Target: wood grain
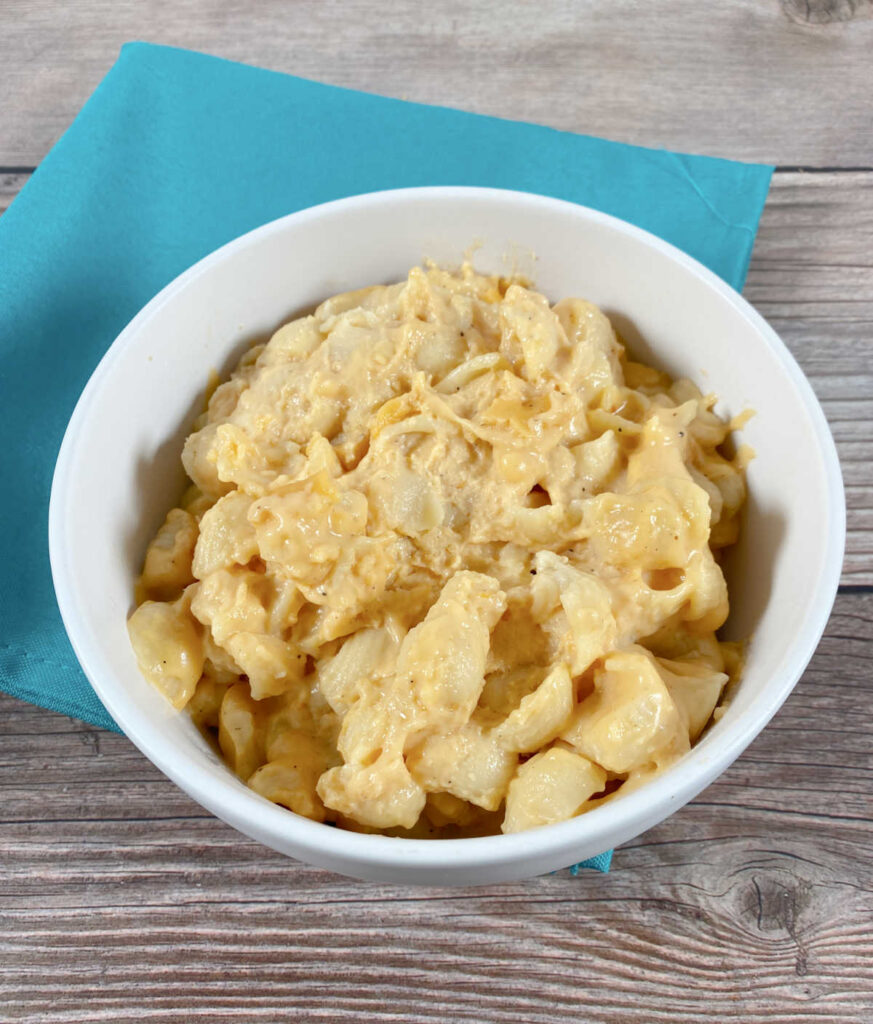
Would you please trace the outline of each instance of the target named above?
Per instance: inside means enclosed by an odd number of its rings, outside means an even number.
[[[838,445],[845,480],[848,515],[847,544],[843,583],[873,585],[873,341],[873,172],[776,173],[761,222],[744,293],[782,336],[810,379],[824,407]],[[29,176],[25,173],[0,174],[0,213]]]
[[[0,696],[0,1023],[212,1021],[532,1022],[581,1021],[592,1024],[740,1021],[744,1024],[864,1024],[873,1023],[873,758],[869,722],[873,682],[873,113],[869,55],[873,48],[873,0],[727,0],[718,4],[631,1],[496,5],[490,0],[452,0],[427,7],[405,0],[380,9],[362,0],[81,0],[0,0],[0,214],[111,66],[122,42],[136,38],[190,47],[327,82],[652,145],[781,164],[762,219],[745,293],[781,334],[812,381],[838,440],[847,490],[849,529],[844,585],[822,645],[785,707],[737,763],[695,802],[618,852],[609,876],[560,874],[523,883],[452,891],[357,883],[283,858],[219,823],[168,782],[125,738]]]
[[[873,332],[873,173],[776,173],[762,218],[743,294],[767,318],[792,351],[813,385],[827,416],[839,450],[846,490],[848,524],[843,583],[873,584]]]
[[[868,1024],[873,1017],[870,923],[873,918],[873,762],[868,729],[873,667],[873,594],[841,594],[821,647],[795,692],[773,722],[729,771],[687,808],[619,851],[611,875],[553,876],[517,884],[462,890],[432,890],[354,882],[290,861],[245,839],[191,803],[124,739],[0,697],[0,1019],[12,1021],[268,1021],[549,1022],[562,1018],[595,1024],[643,1019],[654,1024],[711,1020]]]
[[[30,177],[30,171],[5,171],[0,170],[0,215],[2,215],[15,197]]]
[[[111,65],[123,43],[134,38],[186,47],[331,83],[429,103],[436,103],[649,145],[790,165],[873,166],[869,55],[873,47],[873,3],[868,0],[727,0],[719,3],[689,3],[682,0],[580,0],[572,4],[556,0],[496,7],[491,0],[449,0],[423,8],[414,0],[397,0],[381,12],[368,0],[259,0],[258,4],[227,0],[93,0],[62,4],[55,0],[4,0],[0,5],[1,165],[36,165],[64,130]]]

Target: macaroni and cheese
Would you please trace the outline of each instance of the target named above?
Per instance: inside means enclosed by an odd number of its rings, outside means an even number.
[[[216,388],[181,457],[193,485],[167,517],[146,555],[129,634],[142,671],[178,709],[186,707],[235,772],[259,794],[301,815],[352,829],[424,838],[513,832],[573,817],[644,781],[683,755],[709,722],[738,659],[736,650],[715,637],[728,612],[728,595],[718,556],[735,538],[745,493],[743,452],[732,457],[723,446],[734,425],[713,413],[714,397],[629,359],[605,315],[591,303],[569,298],[554,305],[522,283],[482,275],[466,264],[458,271],[415,267],[404,282],[337,295],[248,352],[228,381]]]

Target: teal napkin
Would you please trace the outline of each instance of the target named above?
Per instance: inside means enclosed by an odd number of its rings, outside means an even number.
[[[690,253],[738,289],[742,286],[773,168],[635,147],[531,125],[371,96],[172,48],[135,43],[124,46],[118,61],[0,221],[0,349],[3,500],[0,507],[0,687],[12,695],[110,729],[116,727],[81,672],[64,632],[52,592],[46,537],[47,510],[52,471],[66,423],[91,372],[116,335],[158,290],[198,259],[239,234],[292,211],[350,194],[415,185],[482,185],[541,193],[592,206],[646,228]],[[608,854],[591,865],[607,870]]]

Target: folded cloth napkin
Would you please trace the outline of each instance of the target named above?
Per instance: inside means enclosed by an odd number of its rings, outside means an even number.
[[[236,236],[270,220],[313,204],[368,191],[416,185],[481,185],[541,193],[588,205],[639,225],[682,248],[739,289],[743,282],[773,168],[641,148],[437,107],[428,107],[337,88],[177,49],[134,43],[124,46],[114,67],[0,221],[0,338],[2,477],[7,497],[0,506],[0,624],[0,688],[17,697],[110,729],[116,727],[83,675],[66,638],[53,596],[46,540],[46,522],[51,477],[62,434],[82,387],[115,336],[159,289],[202,256]],[[607,870],[609,854],[585,864]]]

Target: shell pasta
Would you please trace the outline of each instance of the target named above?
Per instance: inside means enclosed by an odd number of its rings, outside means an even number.
[[[592,303],[568,298],[554,305],[524,283],[478,274],[467,263],[458,271],[415,267],[404,282],[337,295],[249,351],[229,379],[214,390],[181,455],[191,486],[148,547],[129,633],[142,673],[214,740],[230,767],[259,794],[301,815],[349,829],[412,837],[456,837],[518,831],[571,818],[637,786],[684,755],[710,721],[739,662],[738,649],[716,637],[730,609],[719,556],[737,537],[748,453],[725,445],[734,425],[714,413],[715,397],[630,359],[606,316]]]

